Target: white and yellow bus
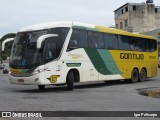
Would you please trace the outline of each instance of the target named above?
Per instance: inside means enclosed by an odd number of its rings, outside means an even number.
[[[158,57],[157,42],[154,37],[137,34],[132,33],[105,27],[75,22],[54,22],[52,23],[47,23],[30,26],[21,29],[17,34],[14,40],[11,52],[10,61],[9,65],[10,65],[9,79],[11,84],[31,84],[38,85],[39,89],[44,89],[46,85],[60,85],[67,84],[68,90],[73,90],[75,82],[101,81],[114,80],[118,80],[122,79],[127,80],[133,83],[146,80],[148,78],[157,76],[158,62]],[[4,43],[2,47],[4,47]]]

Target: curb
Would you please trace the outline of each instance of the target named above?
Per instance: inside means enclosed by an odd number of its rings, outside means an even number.
[[[156,98],[160,98],[160,88],[154,87],[155,88],[151,87],[153,88],[147,88],[137,89],[138,93],[139,94],[145,96]]]
[[[153,97],[160,97],[160,88],[154,88],[150,89],[147,91],[148,95],[148,96]]]

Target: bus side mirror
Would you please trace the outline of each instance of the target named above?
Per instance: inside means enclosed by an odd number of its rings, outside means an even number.
[[[38,38],[36,47],[38,48],[36,49],[40,49],[43,41],[47,39],[45,38],[56,37],[59,35],[55,34],[45,34],[47,35],[43,35]]]
[[[5,40],[2,42],[2,51],[4,51],[5,47],[5,45],[7,42],[14,41],[14,38],[9,38]]]

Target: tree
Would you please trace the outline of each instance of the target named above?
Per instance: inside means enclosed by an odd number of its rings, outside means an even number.
[[[3,53],[0,49],[0,56],[1,62],[2,64],[2,60],[8,59],[6,58],[10,56],[10,53],[13,41],[11,42],[6,43],[6,46],[4,51]],[[0,39],[0,47],[1,45],[2,47],[2,42],[7,39],[9,38],[13,38],[17,35],[14,33],[9,33],[5,35]],[[1,47],[0,48],[1,50]]]
[[[0,39],[1,43],[2,42],[7,39],[9,38],[13,38],[17,35],[14,33],[9,33],[5,35]]]

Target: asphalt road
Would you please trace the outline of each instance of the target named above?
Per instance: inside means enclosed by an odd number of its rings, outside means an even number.
[[[10,84],[8,78],[6,74],[2,74],[2,72],[0,69],[0,111],[160,111],[160,99],[142,96],[138,94],[136,89],[152,87],[160,87],[160,75],[155,78],[149,79],[146,81],[133,84],[129,84],[124,82],[110,82],[106,83],[102,82],[93,83],[77,84],[75,87],[74,91],[67,91],[65,86],[49,86],[43,91],[39,91],[37,86],[31,85],[16,85]],[[82,117],[75,119],[83,120],[89,120],[93,119],[95,120],[99,119],[124,120],[133,120],[137,118],[94,118],[87,117],[87,118]],[[69,117],[69,118],[62,117],[60,118],[56,118],[56,120],[64,120],[68,119],[73,120],[76,118]],[[138,118],[140,120],[156,120],[160,118]],[[7,120],[11,118],[0,118],[0,120]],[[52,118],[41,118],[44,119],[54,119]]]

